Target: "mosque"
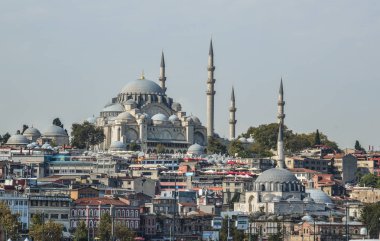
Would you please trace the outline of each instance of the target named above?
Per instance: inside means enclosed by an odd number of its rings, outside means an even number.
[[[207,127],[202,124],[198,117],[192,115],[188,115],[183,111],[180,103],[176,102],[166,94],[166,83],[164,54],[162,52],[159,79],[160,85],[154,82],[145,78],[143,73],[139,79],[128,82],[116,97],[112,98],[111,103],[106,105],[101,111],[99,117],[91,120],[95,125],[104,128],[105,140],[98,148],[102,150],[125,150],[126,146],[132,143],[136,143],[141,146],[141,150],[147,153],[156,153],[158,145],[164,148],[164,153],[175,153],[177,152],[186,153],[191,146],[204,149],[207,144],[207,138],[214,135],[214,98],[215,94],[214,87],[215,82],[214,75],[214,57],[212,41],[210,43],[208,60],[207,99]],[[236,111],[234,99],[230,109],[232,119],[230,121],[230,132],[234,135],[230,138],[235,138],[235,126],[236,122],[234,113]]]
[[[251,191],[246,192],[245,199],[240,202],[234,204],[234,210],[246,213],[258,212],[273,213],[278,215],[295,214],[300,214],[321,211],[325,211],[326,208],[332,204],[328,197],[321,195],[320,190],[306,190],[302,183],[297,179],[295,175],[286,169],[285,162],[283,132],[285,115],[284,112],[284,108],[285,102],[283,96],[284,96],[282,80],[281,81],[278,99],[278,119],[279,127],[277,145],[277,167],[263,171],[254,182],[253,187]]]

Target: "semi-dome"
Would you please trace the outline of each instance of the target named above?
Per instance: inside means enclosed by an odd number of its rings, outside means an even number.
[[[124,111],[124,107],[119,103],[114,103],[116,104],[107,105],[103,108],[102,112],[122,112]]]
[[[160,86],[154,82],[153,81],[142,78],[143,79],[138,79],[130,82],[125,85],[122,90],[121,93],[138,94],[164,94],[164,92]]]
[[[14,134],[16,135],[13,135],[8,139],[7,144],[10,145],[25,145],[29,144],[30,141],[23,135],[19,134]]]
[[[180,120],[179,119],[176,115],[172,115],[167,119],[172,122]]]
[[[155,114],[154,117],[153,115],[151,119],[154,121],[168,121],[168,117],[165,115],[161,113],[157,113],[159,114]]]
[[[255,182],[259,183],[270,182],[276,183],[276,182],[280,183],[293,182],[297,182],[298,180],[293,173],[285,169],[276,168],[272,168],[272,169],[267,170],[260,174],[258,178],[257,178]]]
[[[30,127],[24,131],[23,135],[32,136],[36,136],[40,137],[41,135],[41,134],[39,130],[33,127]]]
[[[68,136],[65,130],[61,127],[54,125],[50,126],[44,133],[43,132],[44,136]]]
[[[96,122],[96,117],[93,116],[88,118],[84,121],[86,121],[91,124],[95,124]]]
[[[134,120],[135,119],[133,115],[128,112],[123,112],[119,114],[116,119],[122,121]]]
[[[126,148],[126,144],[120,141],[116,141],[112,142],[110,146],[110,150],[114,151],[118,151],[125,150]]]
[[[314,201],[314,202],[318,203],[331,204],[333,203],[329,196],[326,193],[319,189],[306,189],[305,192],[310,194],[310,196]]]
[[[188,121],[191,120],[196,124],[199,125],[201,125],[201,123],[198,117],[192,115],[187,118]]]
[[[191,154],[200,155],[204,154],[204,147],[203,147],[200,145],[196,143],[192,145],[188,148],[188,154]]]

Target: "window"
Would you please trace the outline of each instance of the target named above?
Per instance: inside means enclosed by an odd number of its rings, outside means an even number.
[[[138,217],[138,210],[136,210],[135,213],[135,217]]]
[[[58,216],[60,215],[56,214],[51,214],[50,217],[52,219],[58,219]]]
[[[61,214],[61,219],[66,220],[68,219],[68,214]]]

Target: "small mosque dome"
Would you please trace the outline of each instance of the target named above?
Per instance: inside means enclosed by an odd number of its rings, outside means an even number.
[[[135,120],[134,116],[128,112],[123,112],[119,114],[116,118],[117,120],[122,121],[126,121]]]
[[[313,217],[310,216],[310,215],[306,215],[302,217],[302,221],[309,222],[313,222],[314,221]]]
[[[255,182],[258,183],[271,182],[276,183],[276,182],[280,183],[293,182],[298,182],[298,180],[293,173],[285,169],[276,168],[272,168],[265,171],[259,175]]]
[[[40,137],[41,135],[40,131],[37,129],[33,127],[30,127],[24,131],[23,135],[28,136],[33,136]]]
[[[68,136],[65,130],[61,127],[54,125],[53,125],[49,127],[48,128],[44,133],[43,132],[44,136],[49,136],[47,137],[51,136],[55,137],[56,136]]]
[[[111,143],[110,148],[111,151],[121,151],[126,150],[126,144],[120,141],[115,141]]]
[[[165,115],[161,113],[157,113],[159,114],[155,114],[151,119],[154,121],[162,121],[160,122],[168,121],[168,117]]]
[[[140,79],[138,79],[130,82],[125,85],[122,90],[121,93],[128,94],[126,93],[133,94],[159,94],[163,96],[164,92],[160,86],[154,82],[150,80],[148,80],[143,77]]]
[[[244,143],[248,143],[247,139],[244,137],[242,137],[238,139],[239,142]]]
[[[319,189],[306,189],[305,191],[307,194],[308,192],[310,196],[314,201],[316,203],[332,204],[333,203],[329,196],[326,193]]]
[[[187,153],[189,154],[200,155],[204,154],[204,147],[203,147],[200,145],[196,143],[192,145],[188,148],[188,149]]]
[[[10,145],[25,145],[29,144],[30,141],[23,135],[19,134],[14,134],[16,135],[13,135],[8,139],[7,144]]]
[[[307,203],[310,202],[314,202],[314,200],[310,197],[305,197],[303,200],[303,202]]]
[[[181,104],[177,102],[173,102],[171,107],[172,107],[173,110],[178,112],[179,111],[183,110],[182,109],[182,108]]]
[[[96,117],[93,116],[88,118],[87,117],[86,121],[91,124],[95,124],[96,122]]]
[[[195,125],[201,125],[201,123],[198,117],[192,115],[187,118],[188,121],[192,120],[193,121]]]
[[[45,143],[40,147],[43,149],[51,149],[52,148],[50,144],[49,143]]]
[[[103,108],[102,112],[124,112],[124,108],[121,104],[117,103],[109,105],[107,105]]]
[[[176,115],[172,115],[167,119],[172,122],[177,121],[179,121],[179,119]]]

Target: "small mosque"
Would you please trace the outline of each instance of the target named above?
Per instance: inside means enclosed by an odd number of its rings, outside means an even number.
[[[279,127],[277,145],[277,152],[278,158],[277,163],[277,167],[265,171],[260,174],[258,178],[254,181],[252,190],[246,192],[245,199],[240,202],[234,204],[234,210],[246,213],[259,212],[270,213],[279,215],[294,214],[300,214],[319,211],[325,211],[331,201],[326,200],[326,197],[322,197],[320,193],[313,190],[306,191],[302,183],[298,180],[294,174],[287,170],[285,165],[284,142],[283,138],[284,118],[285,118],[284,109],[285,102],[283,98],[283,85],[281,79],[278,101],[278,119]]]

